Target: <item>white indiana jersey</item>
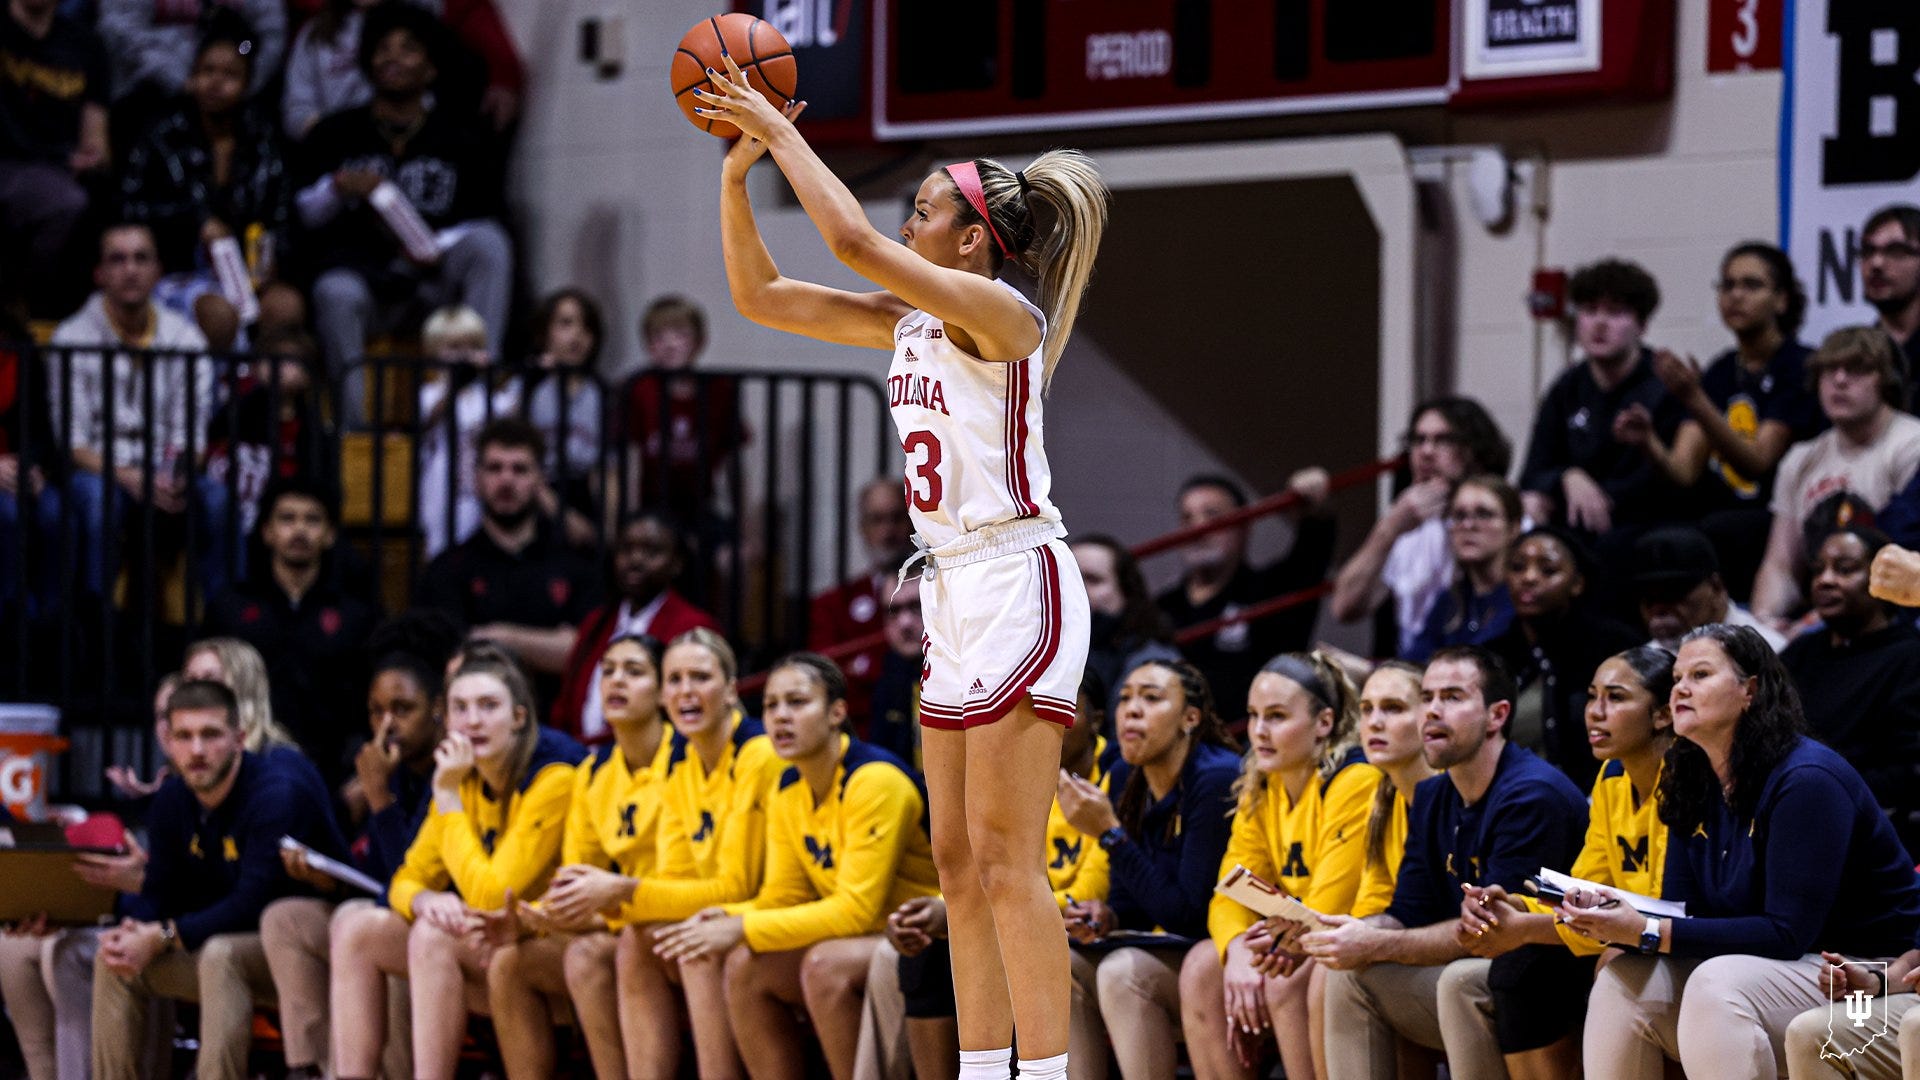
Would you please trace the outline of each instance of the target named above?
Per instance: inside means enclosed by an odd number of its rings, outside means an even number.
[[[1019,520],[1060,522],[1060,515],[1049,499],[1051,476],[1044,450],[1041,395],[1046,327],[1044,314],[1009,284],[997,282],[1020,300],[1042,329],[1041,344],[1026,358],[1012,362],[988,362],[972,356],[951,342],[942,319],[916,309],[895,324],[896,347],[888,378],[890,408],[906,459],[905,494],[913,525],[925,544],[935,549],[982,527]]]

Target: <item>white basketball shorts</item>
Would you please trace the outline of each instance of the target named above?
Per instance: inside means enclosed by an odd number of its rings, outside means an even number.
[[[1085,589],[1074,558],[1065,544],[1055,538],[1040,546],[961,565],[937,565],[933,578],[922,580],[921,601],[926,638],[922,673],[921,724],[939,730],[961,730],[998,722],[1028,696],[1040,718],[1071,727],[1088,650],[1090,614]]]

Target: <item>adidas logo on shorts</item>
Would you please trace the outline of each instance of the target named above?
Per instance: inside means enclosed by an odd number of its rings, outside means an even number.
[[[976,678],[972,683],[968,691],[968,697],[983,695],[988,691],[981,680]]]

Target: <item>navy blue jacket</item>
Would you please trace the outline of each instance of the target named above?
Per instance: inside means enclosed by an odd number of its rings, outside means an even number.
[[[155,795],[148,817],[150,859],[142,891],[128,906],[136,919],[174,919],[184,948],[194,950],[215,934],[257,932],[261,911],[275,898],[306,892],[285,874],[279,851],[280,837],[289,835],[323,853],[339,858],[346,854],[326,799],[314,801],[311,788],[319,785],[317,771],[308,783],[295,763],[272,750],[266,757],[243,753],[233,789],[218,806],[206,810],[179,776],[170,777]]]
[[[365,848],[360,855],[360,869],[379,882],[387,882],[402,863],[431,805],[431,772],[421,776],[403,765],[395,769],[387,784],[394,801],[388,807],[370,815],[364,827]]]
[[[1673,920],[1671,952],[1693,958],[1745,953],[1784,961],[1823,949],[1859,956],[1894,956],[1913,946],[1920,927],[1920,890],[1912,860],[1863,779],[1838,753],[1804,736],[1765,780],[1753,816],[1738,819],[1724,801],[1717,801],[1709,819],[1684,838],[1677,829],[1669,837],[1662,890],[1664,898],[1685,901],[1689,918]]]
[[[1232,787],[1240,771],[1240,757],[1225,747],[1202,743],[1190,750],[1176,787],[1147,807],[1140,828],[1110,851],[1111,884],[1108,901],[1122,929],[1163,931],[1197,939],[1207,937],[1207,912],[1229,840],[1235,803]],[[1116,805],[1133,769],[1120,760],[1113,765],[1109,790]]]
[[[1386,913],[1407,928],[1425,927],[1458,917],[1464,884],[1499,884],[1513,895],[1522,895],[1522,882],[1542,868],[1569,868],[1582,847],[1589,816],[1586,796],[1558,769],[1522,747],[1507,743],[1501,751],[1494,778],[1485,794],[1474,805],[1465,804],[1451,778],[1445,772],[1418,784],[1409,813],[1408,836],[1392,902]]]

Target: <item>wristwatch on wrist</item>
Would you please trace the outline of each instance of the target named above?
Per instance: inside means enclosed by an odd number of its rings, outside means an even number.
[[[1128,839],[1124,828],[1116,826],[1101,833],[1098,839],[1098,845],[1104,851],[1110,852],[1116,847]]]
[[[1643,954],[1651,955],[1659,952],[1661,938],[1661,919],[1654,917],[1649,917],[1639,940],[1639,951]]]

